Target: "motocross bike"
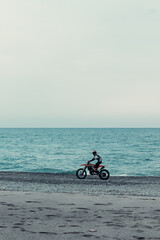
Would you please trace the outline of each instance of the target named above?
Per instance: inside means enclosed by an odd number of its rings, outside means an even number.
[[[97,175],[101,178],[99,179],[106,180],[110,177],[110,174],[108,170],[106,170],[104,165],[99,165],[99,166],[95,171],[95,167],[94,169],[95,165],[93,164],[89,164],[87,161],[87,164],[82,164],[79,166],[84,166],[84,168],[79,168],[76,172],[76,176],[80,179],[85,179],[87,175],[87,173],[86,169],[88,169],[89,173],[92,175]]]

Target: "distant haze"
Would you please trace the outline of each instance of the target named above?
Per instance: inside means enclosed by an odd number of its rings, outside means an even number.
[[[6,0],[0,2],[0,127],[160,127],[160,0],[154,0],[68,0]]]

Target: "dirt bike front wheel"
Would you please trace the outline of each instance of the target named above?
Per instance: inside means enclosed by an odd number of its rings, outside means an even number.
[[[105,169],[104,169],[99,172],[99,176],[102,180],[106,180],[109,179],[110,175],[109,171]]]
[[[87,174],[86,170],[85,170],[82,168],[81,168],[77,170],[76,173],[77,178],[82,179],[86,178]]]

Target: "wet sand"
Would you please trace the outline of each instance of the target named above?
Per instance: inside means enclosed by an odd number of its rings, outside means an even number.
[[[44,173],[40,173],[8,172],[0,172],[0,190],[7,190],[26,191],[57,192],[80,193],[94,193],[110,195],[116,195],[120,194],[120,195],[143,196],[151,196],[160,197],[160,177],[133,177],[119,176],[115,177],[115,176],[111,177],[106,181],[101,179],[97,176],[87,176],[87,178],[83,180],[78,179],[74,174],[64,174]]]
[[[3,240],[43,239],[104,239],[127,239],[160,239],[160,197],[155,197],[126,196],[116,195],[115,196],[109,195],[87,194],[55,193],[28,192],[4,191],[0,191],[0,239]]]

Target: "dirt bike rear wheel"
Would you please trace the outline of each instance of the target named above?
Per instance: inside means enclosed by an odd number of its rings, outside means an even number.
[[[109,171],[105,169],[104,169],[99,172],[99,176],[102,180],[106,180],[109,179],[110,175]]]
[[[81,168],[77,170],[76,173],[77,178],[81,179],[85,179],[87,175],[86,169],[85,171],[83,168]]]

